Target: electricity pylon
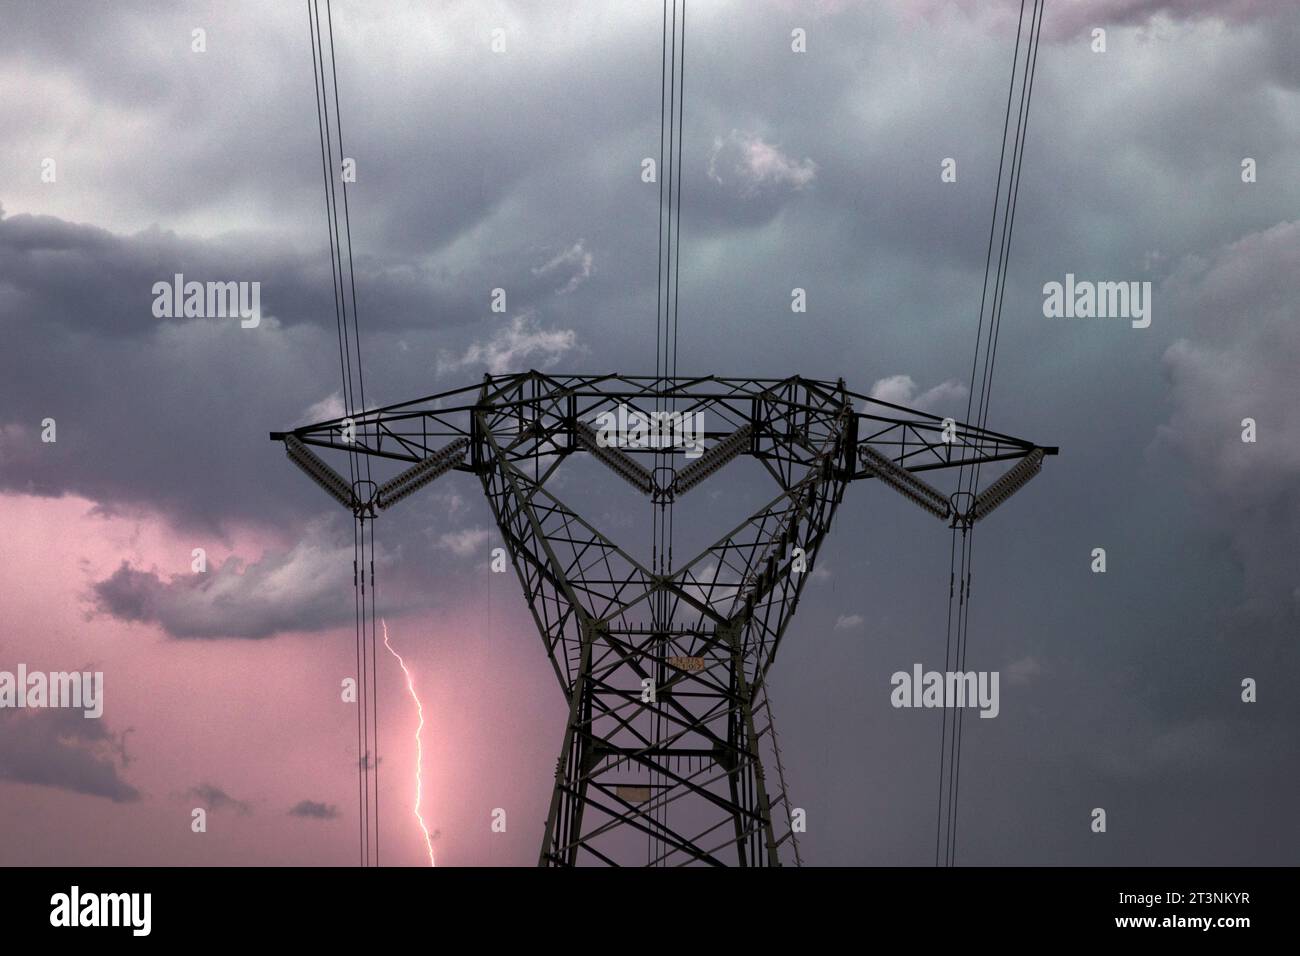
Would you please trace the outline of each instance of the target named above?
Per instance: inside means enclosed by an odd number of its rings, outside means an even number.
[[[853,393],[839,380],[545,374],[533,372],[485,376],[481,384],[271,435],[334,499],[359,515],[373,517],[450,470],[476,474],[483,488],[569,708],[539,864],[777,865],[798,860],[797,813],[788,795],[766,690],[767,677],[847,484],[874,478],[943,520],[963,527],[981,519],[1035,475],[1051,448]],[[774,479],[778,494],[736,528],[678,567],[658,572],[630,555],[546,487],[560,465],[571,455],[591,455],[661,507],[687,493],[739,455],[754,458]],[[622,404],[676,440],[672,413],[705,415],[704,452],[678,468],[646,468],[643,459],[663,452],[662,446],[598,432],[595,424]],[[1016,464],[977,496],[945,494],[918,476],[928,471],[1003,461]],[[350,484],[308,446],[410,465],[384,482]]]

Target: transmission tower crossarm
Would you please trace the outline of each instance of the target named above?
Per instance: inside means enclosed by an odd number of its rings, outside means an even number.
[[[1060,451],[1055,446],[1045,446],[988,429],[846,391],[846,397],[861,404],[856,412],[855,459],[858,465],[849,476],[852,480],[876,477],[878,469],[872,459],[880,455],[910,473],[977,465],[1000,461],[1018,461],[1036,453],[1046,456],[1055,455]]]

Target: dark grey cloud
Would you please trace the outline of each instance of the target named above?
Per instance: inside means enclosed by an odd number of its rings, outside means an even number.
[[[314,630],[346,624],[354,619],[355,610],[351,592],[351,544],[331,535],[327,527],[318,523],[309,527],[304,537],[290,551],[266,554],[250,564],[234,557],[201,573],[193,572],[163,578],[157,572],[138,569],[124,561],[110,576],[91,585],[93,610],[124,621],[156,624],[176,638],[266,638],[287,630]],[[376,563],[381,570],[389,562],[381,553]]]
[[[294,806],[288,811],[289,815],[310,819],[328,820],[338,818],[338,808],[331,804],[304,799]]]
[[[211,528],[227,519],[252,517],[294,507],[292,498],[277,498],[275,473],[263,481],[262,468],[284,475],[266,432],[301,422],[309,408],[338,391],[337,345],[327,260],[319,255],[311,265],[250,241],[186,240],[156,230],[125,237],[47,217],[19,215],[0,218],[0,321],[15,345],[0,359],[5,403],[0,428],[0,486],[40,494],[78,493],[109,506],[163,511],[180,523]],[[433,370],[443,349],[434,348],[438,323],[464,321],[475,313],[467,303],[444,304],[417,274],[395,267],[369,301],[379,321],[366,321],[368,366],[404,365],[407,373],[374,382],[369,396],[374,403],[434,391]],[[472,331],[464,351],[466,375],[505,359],[541,361],[533,347],[540,342],[544,356],[573,350],[573,334],[539,317],[527,318],[530,293],[554,298],[556,278],[549,270],[512,291],[517,318]],[[160,320],[152,316],[153,284],[179,273],[198,281],[261,281],[263,323],[247,330],[234,318]],[[58,442],[42,444],[40,423],[49,416],[57,422]],[[371,292],[363,261],[357,270],[362,299]],[[487,312],[487,284],[483,282],[482,312]],[[219,428],[224,436],[219,445],[210,440]]]
[[[123,734],[113,734],[102,719],[86,719],[80,710],[54,708],[42,710],[0,710],[0,780],[55,787],[83,794],[106,798],[116,803],[132,802],[140,799],[140,792],[122,777],[121,770],[127,762],[123,745]]]
[[[1173,343],[1163,355],[1173,403],[1171,418],[1160,430],[1154,450],[1174,452],[1202,509],[1207,525],[1227,537],[1244,576],[1237,628],[1258,638],[1275,634],[1287,649],[1300,617],[1300,575],[1293,560],[1300,537],[1300,419],[1293,413],[1300,405],[1300,266],[1300,222],[1286,222],[1240,238],[1204,257],[1183,261],[1165,288],[1185,321],[1190,335]],[[1243,442],[1246,418],[1255,421],[1256,441]]]
[[[106,337],[150,336],[164,324],[154,313],[155,283],[174,284],[176,274],[197,282],[259,281],[262,314],[286,327],[306,322],[331,331],[335,327],[328,254],[287,250],[266,236],[242,235],[197,239],[154,227],[127,235],[50,216],[18,214],[0,217],[0,249],[5,253],[1,276],[11,298],[7,306],[18,313],[40,303],[43,322]],[[367,327],[377,331],[465,324],[486,311],[470,301],[466,291],[475,281],[457,281],[457,289],[439,287],[446,279],[412,261],[383,264],[364,252],[355,262],[360,300],[366,303]]]
[[[203,782],[190,789],[184,794],[184,798],[197,802],[210,812],[229,810],[241,815],[248,815],[252,813],[253,808],[251,803],[234,798],[220,787],[208,782]]]

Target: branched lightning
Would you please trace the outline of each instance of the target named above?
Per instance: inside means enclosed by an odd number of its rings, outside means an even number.
[[[416,704],[419,720],[415,735],[417,749],[416,778],[416,789],[414,812],[423,835],[431,867],[436,865],[430,833],[420,811],[422,799],[422,732],[424,725],[423,707],[414,687],[413,678],[402,657],[390,644],[385,620],[381,619],[385,646],[398,662],[406,678],[407,689]]]

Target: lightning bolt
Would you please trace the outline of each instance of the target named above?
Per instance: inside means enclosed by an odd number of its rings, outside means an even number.
[[[423,707],[414,687],[413,678],[402,657],[390,644],[385,620],[381,619],[385,646],[398,662],[405,676],[407,688],[416,705],[419,721],[415,735],[417,749],[416,778],[416,788],[414,812],[423,835],[429,859],[430,866],[436,866],[434,854],[429,830],[420,812],[422,797],[422,732],[424,725]]]

